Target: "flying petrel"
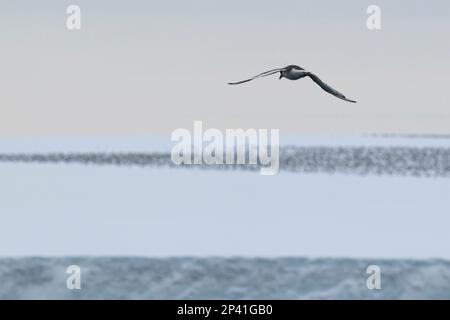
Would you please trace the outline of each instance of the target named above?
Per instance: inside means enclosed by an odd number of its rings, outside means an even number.
[[[300,67],[295,65],[290,65],[283,68],[273,69],[259,74],[249,79],[241,81],[228,83],[230,85],[235,85],[244,83],[262,77],[268,76],[280,72],[279,80],[284,77],[290,80],[297,80],[305,77],[309,77],[325,91],[335,96],[336,97],[349,102],[356,103],[356,101],[348,99],[342,94],[324,82],[317,76],[311,72],[307,71]]]

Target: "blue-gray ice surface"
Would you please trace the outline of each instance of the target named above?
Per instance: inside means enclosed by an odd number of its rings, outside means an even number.
[[[263,259],[235,258],[111,258],[74,257],[70,258],[34,258],[0,259],[0,299],[421,299],[450,299],[450,262],[439,260],[417,261],[413,260],[347,259],[316,259],[294,258]],[[69,290],[66,286],[66,267],[75,264],[81,268],[80,290]],[[367,286],[367,266],[377,264],[381,271],[380,289],[369,290]]]
[[[203,170],[196,168],[105,166],[74,164],[8,163],[0,163],[0,256],[16,258],[0,260],[0,297],[32,297],[93,298],[116,297],[141,298],[276,298],[343,298],[356,297],[367,298],[448,297],[450,279],[448,262],[439,259],[450,260],[448,227],[450,223],[450,179],[446,176],[430,178],[396,175],[366,175],[289,172],[285,170],[274,176],[261,176],[256,171],[234,170]],[[166,152],[168,147],[163,142],[150,145],[146,139],[126,140],[115,142],[70,140],[14,141],[0,141],[1,153],[94,152]],[[310,138],[288,143],[301,146],[351,147],[358,146],[449,148],[449,139],[368,137],[364,138]],[[65,268],[71,262],[84,265],[87,282],[81,293],[68,292],[61,283],[66,278]],[[386,272],[382,291],[372,292],[365,287],[365,267],[377,261]],[[129,256],[154,257],[115,260],[109,256]],[[61,257],[57,258],[27,260],[22,256]],[[281,259],[281,257],[330,258],[315,260],[299,258]],[[167,257],[205,257],[201,260]],[[72,259],[71,256],[106,257]],[[233,255],[243,259],[229,260]]]

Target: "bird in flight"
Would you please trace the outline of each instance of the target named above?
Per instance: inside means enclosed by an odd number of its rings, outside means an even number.
[[[341,93],[336,90],[324,82],[316,75],[298,66],[294,65],[290,65],[283,68],[273,69],[259,74],[251,78],[244,80],[236,82],[231,82],[227,84],[231,85],[235,85],[244,83],[259,78],[268,76],[273,74],[280,73],[279,79],[286,78],[290,80],[297,80],[306,77],[310,78],[325,91],[335,96],[336,97],[349,102],[356,103],[356,101],[348,99]]]

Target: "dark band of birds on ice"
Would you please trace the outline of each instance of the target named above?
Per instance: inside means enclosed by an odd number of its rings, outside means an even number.
[[[280,148],[280,170],[289,172],[312,173],[371,175],[392,175],[426,177],[450,177],[450,148],[442,147],[379,147],[375,146],[357,147],[311,147],[285,146]],[[141,166],[146,167],[173,167],[224,170],[258,170],[260,165],[239,164],[207,165],[203,164],[197,165],[177,165],[172,162],[170,153],[116,152],[118,153],[84,153],[10,154],[0,154],[0,162],[27,163],[57,163],[91,165]]]

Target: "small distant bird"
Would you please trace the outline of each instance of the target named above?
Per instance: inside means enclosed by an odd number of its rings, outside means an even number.
[[[325,91],[335,96],[336,97],[349,102],[356,103],[356,101],[348,99],[342,94],[324,82],[316,75],[298,66],[294,65],[290,65],[286,67],[270,70],[259,74],[249,79],[237,82],[227,83],[230,85],[235,85],[244,83],[262,77],[268,76],[279,72],[280,74],[279,79],[286,78],[290,80],[297,80],[305,77],[309,77]]]

